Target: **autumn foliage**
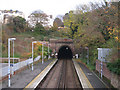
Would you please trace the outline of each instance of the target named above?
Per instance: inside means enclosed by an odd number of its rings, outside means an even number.
[[[34,43],[34,58],[38,56],[42,56],[42,43],[38,42],[36,43]],[[50,55],[50,54],[52,51],[49,47],[49,53],[48,51],[48,47],[49,46],[45,45],[43,47],[43,53],[44,57]],[[32,51],[28,53],[24,53],[22,56],[22,57],[26,57],[27,58],[32,57]],[[31,49],[32,47],[32,42],[31,44]]]
[[[119,29],[120,29],[118,25],[118,13],[119,9],[118,4],[117,2],[104,3],[100,2],[102,3],[91,3],[88,5],[82,5],[78,6],[76,10],[74,11],[70,11],[70,12],[65,14],[64,17],[64,24],[65,28],[69,28],[70,32],[68,32],[69,37],[74,39],[75,47],[80,49],[81,48],[88,47],[90,49],[89,52],[90,57],[89,58],[94,65],[96,58],[97,60],[97,48],[114,48],[118,49],[118,43],[120,43],[120,41],[119,37],[118,37],[120,33]],[[85,58],[87,57],[84,54]],[[83,51],[82,52],[83,54]]]

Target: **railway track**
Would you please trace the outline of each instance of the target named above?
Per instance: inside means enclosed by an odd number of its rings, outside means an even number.
[[[58,61],[46,76],[38,85],[35,89],[36,90],[44,88],[81,88],[82,90],[82,87],[77,75],[74,65],[72,60],[66,59],[68,60],[58,60]]]

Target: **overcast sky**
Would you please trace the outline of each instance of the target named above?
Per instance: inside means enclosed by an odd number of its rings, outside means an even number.
[[[104,0],[0,0],[0,10],[6,10],[4,9],[8,10],[12,9],[13,10],[17,10],[21,11],[25,14],[26,18],[32,11],[37,10],[39,9],[43,11],[47,14],[49,15],[53,15],[54,19],[57,15],[63,15],[71,10],[75,10],[77,5],[84,4],[88,4],[90,2],[99,2]]]

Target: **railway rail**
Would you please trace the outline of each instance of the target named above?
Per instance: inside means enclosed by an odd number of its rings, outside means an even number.
[[[57,62],[47,75],[45,77],[38,85],[35,89],[36,90],[40,89],[41,88],[81,88],[82,90],[82,86],[78,78],[74,65],[72,60],[66,59],[67,60],[63,59],[62,60],[58,60]]]

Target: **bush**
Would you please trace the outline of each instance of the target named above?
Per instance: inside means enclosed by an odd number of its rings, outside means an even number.
[[[119,75],[120,75],[120,59],[117,60],[113,63],[108,63],[107,66],[110,71]]]

